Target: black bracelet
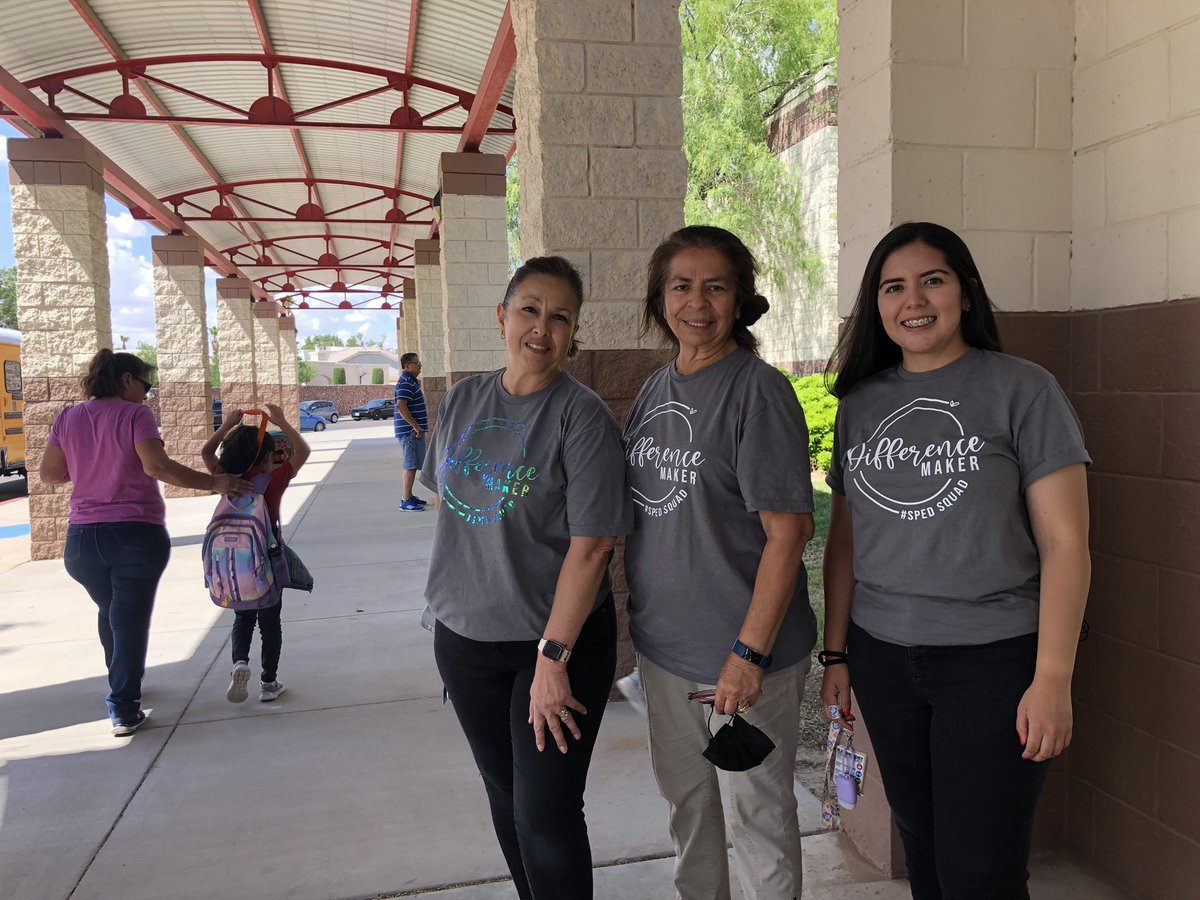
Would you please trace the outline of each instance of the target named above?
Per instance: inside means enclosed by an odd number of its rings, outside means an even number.
[[[817,659],[820,665],[824,667],[841,664],[848,664],[848,657],[847,652],[826,650],[823,650],[818,653]]]

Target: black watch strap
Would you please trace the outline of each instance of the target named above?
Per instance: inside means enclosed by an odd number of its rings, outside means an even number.
[[[736,639],[730,651],[745,660],[764,669],[769,668],[773,659],[771,655],[759,653],[742,643],[740,639]]]

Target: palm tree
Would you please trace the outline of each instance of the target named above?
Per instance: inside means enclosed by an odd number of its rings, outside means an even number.
[[[121,349],[122,351],[126,350],[127,343],[130,338],[124,335],[120,335],[119,339],[121,343]]]

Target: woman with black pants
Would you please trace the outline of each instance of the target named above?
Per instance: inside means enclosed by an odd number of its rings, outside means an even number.
[[[189,468],[168,458],[151,409],[144,404],[154,368],[133,354],[100,349],[80,382],[88,401],[65,408],[55,419],[38,475],[46,483],[73,483],[64,561],[68,574],[85,588],[98,609],[98,634],[103,648],[110,689],[106,701],[114,736],[132,735],[147,719],[139,704],[156,588],[169,559],[170,540],[165,527],[165,505],[156,480],[183,487],[229,494],[250,490],[249,483],[230,475],[210,475]]]
[[[591,854],[583,808],[587,771],[615,669],[615,613],[608,566],[616,536],[630,533],[632,516],[618,427],[605,403],[561,368],[574,349],[583,289],[580,276],[567,260],[552,257],[531,259],[515,273],[496,312],[506,352],[506,368],[455,383],[442,402],[420,480],[436,495],[439,508],[426,597],[436,619],[436,662],[485,783],[496,833],[521,900],[586,900],[592,896]]]
[[[1021,900],[1028,897],[1026,868],[1036,806],[1048,763],[1071,743],[1071,677],[1090,576],[1085,451],[1081,426],[1063,391],[1045,369],[1001,352],[995,321],[981,275],[962,239],[941,225],[919,222],[900,225],[881,240],[867,263],[854,311],[831,366],[838,373],[832,391],[839,399],[832,464],[827,479],[833,492],[825,565],[826,607],[823,702],[851,718],[851,683],[870,730],[877,766],[905,848],[911,891],[916,900]]]

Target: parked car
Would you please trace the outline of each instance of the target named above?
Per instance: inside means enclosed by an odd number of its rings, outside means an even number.
[[[338,423],[339,415],[334,402],[327,400],[312,400],[301,402],[299,407],[301,412],[309,415],[318,416],[332,424]]]
[[[325,421],[322,417],[301,412],[300,417],[300,431],[314,431],[319,432],[325,430],[327,426]]]
[[[223,420],[222,415],[222,401],[219,399],[212,399],[213,427],[214,432],[220,428]]]
[[[354,420],[368,419],[377,420],[385,418],[393,418],[395,414],[394,399],[377,399],[360,406],[351,409],[351,414]]]

